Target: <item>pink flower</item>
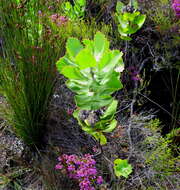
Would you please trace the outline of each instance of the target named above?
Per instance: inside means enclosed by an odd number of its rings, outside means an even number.
[[[133,76],[130,78],[134,81],[139,81],[141,79],[137,76]]]
[[[71,165],[69,165],[67,169],[68,169],[69,173],[71,171],[73,171],[75,170],[75,166]]]
[[[68,155],[64,154],[62,155],[62,159],[68,159]]]
[[[50,16],[51,20],[54,22],[57,20],[59,15],[58,14],[54,14]]]
[[[64,167],[62,165],[58,164],[55,166],[56,171],[57,170],[62,169]]]
[[[77,172],[77,176],[80,178],[85,176],[85,174],[83,170],[78,170]]]
[[[174,0],[172,5],[172,9],[173,8],[175,13],[178,18],[180,18],[180,0]]]
[[[69,108],[68,107],[67,113],[68,115],[72,115],[74,110]]]
[[[90,185],[91,185],[89,180],[88,179],[84,179],[81,183],[80,181],[80,185],[79,183],[81,189],[84,190],[85,190],[89,189]]]
[[[63,24],[67,23],[68,19],[64,16],[60,16],[60,15],[56,13],[56,14],[51,15],[50,17],[51,21],[57,25],[58,26],[65,25]]]
[[[55,169],[65,169],[68,176],[70,178],[78,181],[79,183],[80,190],[95,190],[93,184],[100,184],[104,181],[103,180],[101,176],[97,176],[97,170],[95,166],[96,162],[93,158],[93,156],[89,154],[85,154],[84,156],[80,156],[74,155],[75,154],[69,155],[63,154],[62,156],[58,157],[58,159],[59,163],[55,166]]]
[[[39,16],[43,16],[41,9],[40,11],[39,9],[38,14]]]
[[[103,179],[102,176],[98,176],[97,181],[98,184],[102,184],[103,183]]]
[[[91,175],[96,175],[97,174],[97,170],[95,168],[91,168],[88,170],[88,174]]]
[[[97,153],[98,151],[98,149],[95,145],[93,148],[93,152]]]

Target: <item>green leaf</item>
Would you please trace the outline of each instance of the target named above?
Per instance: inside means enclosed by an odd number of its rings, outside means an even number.
[[[139,28],[138,25],[137,25],[133,23],[132,24],[132,25],[128,27],[128,35],[129,35],[133,34],[137,32]]]
[[[85,80],[80,80],[82,81],[76,80],[70,80],[66,82],[67,87],[73,91],[74,92],[78,94],[86,94],[89,90],[89,82],[86,78]]]
[[[99,136],[100,144],[103,145],[107,144],[107,140],[105,136],[104,137],[103,133],[100,133]]]
[[[127,21],[133,22],[134,20],[140,13],[138,10],[137,12],[132,12],[134,13],[125,12],[123,15],[123,19],[125,20],[129,20]]]
[[[103,69],[102,67],[102,72],[106,73],[104,78],[106,78],[106,77],[110,71],[113,71],[117,65],[121,62],[122,58],[122,54],[123,56],[122,52],[121,52],[118,50],[113,50],[112,52],[111,50],[111,55],[110,55],[111,57],[109,61],[109,63],[108,61],[106,65],[104,65]],[[102,81],[101,85],[103,83]]]
[[[125,6],[122,2],[118,1],[116,5],[116,12],[118,13],[122,13],[122,12],[125,7]]]
[[[107,139],[106,138],[103,134],[104,133],[98,132],[93,135],[98,141],[99,141],[101,145],[105,145],[107,143]]]
[[[76,0],[75,3],[75,4],[79,4],[81,6],[85,6],[86,4],[86,0]]]
[[[82,74],[80,73],[78,69],[72,66],[66,66],[62,68],[61,73],[62,74],[66,77],[70,79],[72,79],[83,80],[84,78]]]
[[[38,25],[37,23],[38,27],[38,35],[41,36],[42,36],[43,26],[43,25],[39,23]]]
[[[72,9],[72,6],[70,2],[65,2],[64,4],[64,8],[67,12],[68,11]]]
[[[99,32],[97,32],[94,38],[94,54],[96,61],[100,61],[100,60],[102,57],[104,53],[109,47],[109,43],[103,34]]]
[[[100,73],[102,69],[109,63],[112,58],[111,59],[112,55],[112,52],[110,51],[106,51],[106,52],[98,63],[98,68]],[[104,72],[102,75],[104,76]],[[100,77],[103,78],[105,77]]]
[[[61,72],[63,68],[63,67],[71,65],[72,66],[77,67],[77,65],[69,59],[68,60],[67,56],[65,56],[61,58],[56,62],[56,66],[59,72],[61,73]]]
[[[133,6],[133,7],[136,11],[138,8],[138,1],[136,0],[132,0],[134,1],[129,2],[129,6]],[[131,3],[132,3],[132,4],[131,5]]]
[[[121,39],[128,41],[131,41],[133,39],[131,37],[127,36],[121,36]]]
[[[128,18],[124,17],[124,15],[118,15],[117,18],[121,27],[121,28],[125,30],[129,25]],[[119,26],[119,25],[118,24],[118,26]]]
[[[74,119],[75,117],[78,121],[79,119],[79,111],[81,110],[77,109],[73,112]]]
[[[133,173],[132,172],[132,167],[130,164],[129,165],[127,160],[117,159],[115,160],[114,161],[114,171],[116,176],[118,177],[122,176],[126,178],[128,178],[129,174]]]
[[[121,26],[122,25],[118,25],[118,31],[120,34],[120,35],[125,37],[128,36],[128,30],[127,26],[124,30]]]
[[[70,56],[71,57],[76,57],[76,56],[83,48],[83,46],[78,39],[74,38],[70,38],[67,40],[66,47],[67,52]]]
[[[115,119],[111,121],[111,123],[102,131],[108,133],[113,131],[116,127],[117,125],[117,121]]]
[[[99,86],[103,86],[99,89],[99,94],[102,95],[104,94],[105,95],[111,94],[118,90],[122,88],[123,86],[119,79],[119,73],[118,73],[114,71],[114,72],[108,74],[110,75],[106,75],[102,81]]]
[[[91,49],[92,52],[93,48],[94,44],[92,40],[86,39],[84,39],[83,42],[86,47],[86,48]]]
[[[113,98],[110,96],[103,96],[99,97],[98,95],[92,95],[94,94],[87,96],[87,94],[82,94],[80,95],[76,95],[75,97],[75,101],[78,107],[82,108],[80,109],[91,110],[96,110],[102,107],[106,106],[112,102]]]
[[[90,135],[94,134],[95,131],[94,130],[91,126],[88,126],[88,127],[84,125],[82,126],[82,130],[83,130],[89,134],[92,134]]]
[[[15,0],[17,4],[20,4],[20,0]]]
[[[92,53],[89,49],[85,48],[86,49],[81,50],[76,57],[75,60],[77,64],[81,70],[84,69],[91,67],[95,67],[96,65],[96,61]]]
[[[139,15],[139,16],[135,18],[134,23],[136,23],[140,29],[144,23],[146,19],[146,15]]]
[[[109,105],[107,109],[103,115],[104,116],[99,117],[102,119],[106,119],[107,120],[113,117],[114,117],[114,115],[116,111],[118,103],[118,101],[117,100],[113,100],[111,104]]]

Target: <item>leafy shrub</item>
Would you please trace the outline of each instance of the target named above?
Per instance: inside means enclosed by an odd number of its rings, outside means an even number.
[[[104,34],[108,34],[111,30],[111,26],[107,25],[103,24],[105,23],[99,23],[97,26],[97,23],[93,19],[90,21],[78,20],[80,21],[73,21],[69,20],[65,23],[63,27],[58,26],[57,24],[51,21],[51,18],[49,24],[50,28],[50,32],[56,34],[56,40],[60,39],[66,42],[66,41],[69,36],[78,38],[80,40],[85,38],[92,39],[97,31],[100,31],[104,33]],[[60,19],[60,14],[59,17]]]
[[[66,16],[67,17],[71,20],[75,20],[78,19],[83,18],[85,14],[86,0],[73,0],[74,5],[72,5],[69,1],[65,2],[62,4],[62,8]]]
[[[151,166],[153,169],[153,170],[157,172],[157,175],[162,176],[171,175],[172,173],[177,171],[178,173],[179,169],[175,167],[177,163],[179,158],[174,156],[173,150],[177,150],[177,149],[176,145],[173,145],[172,140],[173,142],[173,137],[177,134],[179,130],[174,130],[170,133],[168,134],[164,137],[161,136],[160,131],[161,131],[160,124],[161,124],[159,120],[157,119],[153,120],[151,120],[146,127],[150,129],[153,133],[154,135],[147,137],[143,143],[151,145],[151,149],[149,149],[146,153],[145,158],[146,156],[146,164]]]
[[[114,161],[114,171],[117,177],[124,176],[122,177],[128,178],[129,174],[133,173],[132,172],[132,167],[130,164],[129,165],[127,160],[117,159],[115,160]]]
[[[137,12],[138,6],[137,1],[132,1],[133,3],[132,5],[130,0],[130,2],[129,5],[125,6],[122,2],[118,1],[116,7],[116,17],[118,21],[118,30],[120,34],[122,39],[127,40],[131,40],[131,39],[130,35],[135,33],[141,28],[145,21],[146,17],[146,15],[142,15],[138,10]]]
[[[151,7],[152,5],[153,9],[146,9],[145,11],[147,15],[149,21],[153,22],[153,23],[158,31],[162,34],[166,34],[170,32],[171,31],[172,33],[172,29],[178,27],[180,20],[179,19],[175,19],[175,16],[173,12],[172,5],[169,0],[158,0],[154,1],[153,0]]]
[[[94,36],[94,41],[88,40],[83,40],[85,47],[80,43],[80,41],[74,38],[69,38],[66,44],[66,55],[59,60],[56,64],[59,72],[69,79],[66,84],[71,90],[77,94],[75,97],[75,101],[78,107],[78,109],[74,112],[74,116],[79,122],[83,130],[92,135],[102,144],[106,144],[106,139],[102,132],[110,132],[117,126],[117,122],[114,118],[117,106],[117,101],[110,95],[114,92],[122,88],[122,84],[119,79],[120,73],[123,69],[122,53],[117,50],[109,51],[109,43],[103,34],[99,32]],[[99,110],[100,114],[100,118],[96,118],[95,111],[98,112],[98,109],[104,108],[105,106],[105,110]],[[90,116],[85,116],[88,114]]]

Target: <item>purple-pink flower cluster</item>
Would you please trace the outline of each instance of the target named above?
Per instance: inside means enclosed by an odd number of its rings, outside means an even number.
[[[68,20],[65,16],[62,16],[58,14],[54,14],[50,16],[51,21],[57,25],[58,26],[60,26],[65,24],[69,21]]]
[[[79,183],[80,190],[95,190],[94,184],[95,186],[95,184],[99,185],[103,183],[103,179],[102,176],[98,176],[97,174],[97,170],[95,166],[96,162],[92,157],[92,155],[88,154],[83,155],[85,156],[80,157],[76,155],[68,155],[64,154],[58,158],[59,163],[55,166],[55,169],[60,170],[64,170],[69,177],[69,178],[77,180]]]
[[[173,8],[177,17],[180,18],[180,0],[173,0],[172,8]]]
[[[140,80],[139,73],[137,70],[137,68],[133,66],[128,67],[127,69],[129,72],[130,78],[131,76],[131,80],[135,81],[139,81]]]

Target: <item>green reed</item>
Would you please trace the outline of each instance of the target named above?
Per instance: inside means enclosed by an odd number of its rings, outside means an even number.
[[[23,3],[18,3],[13,0],[5,1],[7,0],[2,0],[0,3],[0,36],[2,43],[0,62],[0,82],[1,93],[5,98],[7,102],[6,109],[10,109],[5,111],[8,120],[13,127],[17,135],[21,137],[28,145],[40,145],[42,135],[44,131],[48,108],[48,103],[53,91],[54,83],[56,79],[55,63],[62,53],[62,46],[61,42],[49,40],[46,30],[46,23],[38,16],[38,11],[43,9],[43,2],[31,0]]]

